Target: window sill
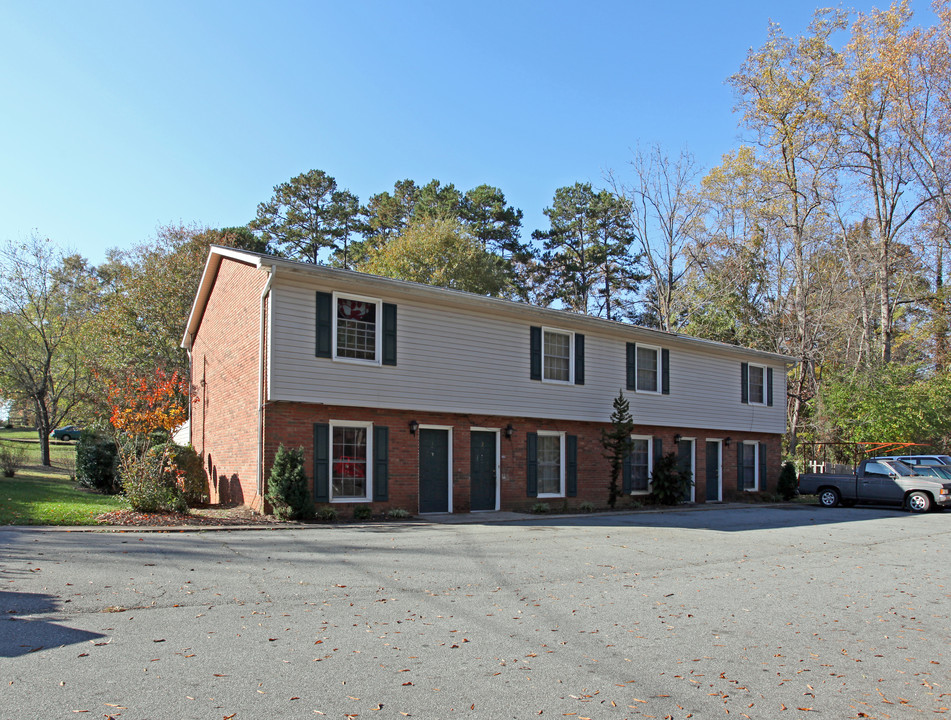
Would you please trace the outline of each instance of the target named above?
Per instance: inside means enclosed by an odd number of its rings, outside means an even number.
[[[332,361],[337,362],[359,365],[370,366],[380,366],[382,365],[381,361],[375,359],[371,360],[365,359],[342,357],[334,356]]]

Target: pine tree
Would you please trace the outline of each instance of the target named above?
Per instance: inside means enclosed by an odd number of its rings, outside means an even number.
[[[631,436],[634,425],[628,401],[623,395],[623,391],[619,391],[619,395],[613,402],[613,410],[611,418],[611,428],[607,430],[602,429],[601,433],[602,437],[601,441],[605,451],[604,456],[610,461],[611,469],[608,504],[613,509],[621,492],[618,482],[621,475],[624,461],[631,449]]]

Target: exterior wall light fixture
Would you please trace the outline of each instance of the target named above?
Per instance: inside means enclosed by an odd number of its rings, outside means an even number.
[[[411,435],[416,435],[417,431],[419,427],[419,422],[414,419],[409,422],[409,428]]]
[[[515,429],[510,422],[504,429],[505,437],[508,439],[512,437],[514,433]]]

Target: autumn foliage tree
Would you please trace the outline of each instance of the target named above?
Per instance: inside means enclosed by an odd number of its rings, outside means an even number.
[[[186,508],[185,493],[185,474],[177,465],[175,447],[171,441],[171,435],[187,418],[187,402],[190,395],[188,380],[177,372],[169,374],[159,370],[149,376],[131,376],[120,382],[107,381],[110,422],[116,432],[120,474],[123,490],[134,509],[146,512],[157,511],[182,511]]]

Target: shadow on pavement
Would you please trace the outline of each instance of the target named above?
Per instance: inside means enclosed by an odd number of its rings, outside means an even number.
[[[776,529],[839,524],[881,519],[894,519],[912,523],[924,519],[928,515],[913,515],[899,508],[885,507],[825,508],[807,505],[768,506],[756,505],[743,505],[717,508],[674,508],[669,510],[576,516],[549,517],[539,516],[505,522],[504,525],[551,527],[628,527],[698,529],[726,532],[738,532],[759,529]]]
[[[104,636],[100,634],[76,629],[61,625],[42,618],[20,618],[16,615],[38,614],[55,610],[55,597],[43,594],[0,591],[0,611],[2,615],[0,622],[0,657],[15,657],[25,655],[39,650],[90,641]]]

